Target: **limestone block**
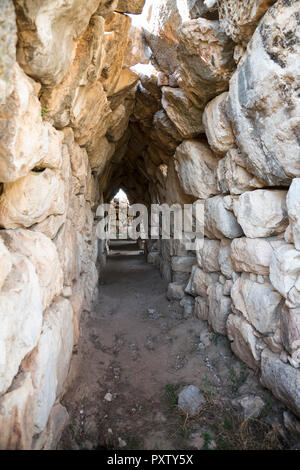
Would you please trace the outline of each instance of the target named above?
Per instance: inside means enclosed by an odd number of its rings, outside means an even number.
[[[185,272],[189,273],[192,271],[192,267],[195,263],[195,257],[191,256],[180,256],[182,257],[177,256],[173,256],[171,260],[171,262],[172,270],[176,272]]]
[[[207,138],[210,146],[214,152],[218,155],[224,156],[228,150],[234,146],[234,136],[231,127],[231,125],[226,112],[226,107],[228,92],[225,92],[215,98],[206,105],[203,115],[203,122]]]
[[[83,93],[83,89],[88,91],[88,85],[96,81],[100,76],[104,63],[105,58],[103,36],[104,38],[104,19],[99,16],[93,16],[88,27],[84,33],[76,43],[76,50],[74,59],[68,68],[67,72],[61,82],[52,86],[48,86],[42,89],[41,99],[42,107],[46,110],[45,119],[50,120],[56,128],[62,128],[69,125],[73,107],[76,103],[76,97],[78,93]]]
[[[13,72],[16,59],[17,27],[16,27],[14,6],[12,0],[3,0],[1,5],[0,20],[0,38],[1,60],[0,85],[0,105],[5,104],[7,97],[12,93],[14,88],[13,79]]]
[[[202,110],[196,107],[181,88],[162,87],[162,105],[166,113],[175,126],[181,136],[186,139],[190,139],[195,137],[204,132],[204,128],[202,122]]]
[[[0,292],[4,283],[12,268],[12,260],[11,255],[4,244],[2,240],[0,240],[0,264],[1,268],[0,275]]]
[[[168,284],[167,297],[169,300],[181,300],[184,296],[185,295],[184,290],[184,286],[185,285],[174,282]]]
[[[234,45],[222,30],[218,21],[214,21],[203,18],[199,18],[185,21],[180,30],[178,49],[179,68],[176,72],[176,78],[179,85],[194,104],[203,110],[208,101],[228,89],[229,80],[235,68],[235,65],[233,57]]]
[[[144,38],[141,28],[133,25],[131,25],[129,32],[128,38],[128,42],[124,58],[123,67],[131,67],[137,64],[148,64],[150,60],[151,55],[151,51]]]
[[[227,319],[231,311],[231,301],[230,297],[224,296],[223,293],[223,287],[220,283],[216,283],[209,286],[207,290],[208,296],[208,306],[209,310],[208,317],[208,321],[212,328],[215,332],[223,335],[227,335],[226,325]]]
[[[39,85],[25,75],[21,68],[16,63],[12,70],[12,75],[13,91],[7,99],[5,104],[0,104],[1,115],[0,116],[0,182],[7,182],[14,181],[21,177],[26,175],[34,166],[41,161],[46,154],[48,149],[48,129],[43,123],[41,112],[41,106],[37,97],[39,89]]]
[[[206,298],[199,296],[195,298],[195,300],[194,315],[198,318],[202,320],[207,321],[208,319],[209,310],[208,307],[208,303],[207,298]]]
[[[261,348],[255,331],[251,325],[245,320],[241,317],[232,314],[228,316],[227,325],[227,331],[230,341],[232,341],[231,346],[232,349],[235,354],[252,369],[258,370],[260,364]]]
[[[205,235],[209,238],[216,238],[218,239],[229,238],[231,239],[239,237],[244,234],[243,233],[242,229],[233,213],[225,208],[224,198],[220,196],[215,196],[210,198],[205,201],[205,217],[204,221],[205,225]]]
[[[117,3],[116,11],[127,13],[136,14],[141,14],[145,3],[145,0],[118,0],[118,5]]]
[[[31,448],[33,429],[33,415],[34,393],[31,377],[29,373],[21,372],[14,381],[12,386],[8,393],[7,393],[0,398],[0,450],[30,450]]]
[[[5,228],[29,227],[36,223],[40,222],[50,215],[62,215],[65,211],[65,190],[63,181],[60,176],[56,171],[47,168],[41,172],[31,171],[27,176],[23,177],[12,183],[5,183],[3,192],[0,198],[0,225]]]
[[[273,251],[285,242],[285,241],[276,239],[276,237],[271,237],[267,239],[255,238],[254,239],[244,237],[232,240],[231,247],[231,258],[234,271],[239,272],[249,272],[264,275],[268,275]]]
[[[216,273],[205,273],[202,269],[195,265],[193,267],[189,282],[185,290],[189,294],[193,296],[198,296],[207,297],[207,290],[210,285],[216,283],[218,280],[219,275]]]
[[[198,265],[206,272],[216,272],[220,271],[219,258],[220,240],[211,240],[204,237],[203,247],[196,252]]]
[[[50,414],[46,427],[42,433],[34,440],[32,448],[34,450],[56,450],[62,434],[69,422],[69,415],[65,407],[60,404],[61,403],[56,403],[53,407]]]
[[[218,4],[217,0],[190,0],[188,3],[189,8],[190,16],[193,19],[201,17],[202,18],[212,19],[214,20],[218,19]]]
[[[244,232],[247,237],[251,238],[266,237],[278,234],[284,232],[288,224],[286,201],[286,196],[287,192],[284,190],[271,190],[260,189],[244,193],[234,200],[233,206],[236,217]]]
[[[238,149],[232,147],[226,154],[226,156],[218,162],[217,174],[218,188],[222,193],[229,193],[234,195],[243,193],[253,189],[261,188],[265,185],[255,177],[249,173],[245,167],[245,163]]]
[[[226,279],[231,279],[234,271],[232,263],[231,252],[231,240],[223,239],[220,242],[219,254],[218,259],[219,264],[221,273],[225,276]]]
[[[23,229],[17,229],[15,230],[0,230],[0,236],[10,252],[18,253],[27,257],[34,266],[37,274],[40,287],[43,309],[47,308],[51,303],[53,298],[61,293],[63,285],[63,275],[62,270],[55,245],[51,240],[41,233]]]
[[[161,109],[154,114],[153,121],[153,128],[150,134],[152,139],[164,150],[169,154],[173,155],[175,151],[177,146],[181,143],[182,139],[183,139],[179,133],[176,128],[163,109]]]
[[[276,2],[273,0],[249,0],[251,1],[242,0],[237,3],[233,0],[219,0],[218,5],[220,22],[221,26],[228,36],[229,36],[236,42],[246,45],[250,39],[260,19],[271,5]]]
[[[282,362],[278,356],[266,349],[262,352],[261,369],[262,374],[261,379],[262,385],[271,390],[275,397],[284,403],[300,418],[300,370]]]
[[[286,200],[289,220],[292,239],[296,248],[296,249],[300,250],[300,178],[294,178],[290,186],[288,191]]]
[[[53,241],[57,249],[58,254],[61,265],[63,270],[64,278],[64,285],[72,286],[72,281],[78,279],[81,271],[81,262],[79,249],[77,243],[77,237],[76,232],[70,220],[67,219],[59,231],[57,235]]]
[[[36,345],[40,335],[42,323],[42,306],[40,288],[37,276],[33,264],[24,256],[15,254],[11,254],[12,264],[12,268],[5,281],[0,294],[0,324],[2,325],[0,331],[0,394],[3,394],[10,386],[14,377],[18,372],[22,360]]]
[[[248,170],[267,185],[288,186],[291,179],[300,175],[300,151],[297,136],[297,131],[300,101],[297,91],[298,70],[297,65],[299,53],[299,42],[289,39],[295,36],[299,23],[298,19],[299,6],[297,0],[288,1],[280,0],[275,3],[266,13],[257,28],[230,82],[229,99],[230,116],[238,147],[242,151]],[[262,2],[252,1],[247,3],[249,7]]]
[[[261,284],[247,279],[238,278],[233,285],[231,292],[231,297],[235,308],[240,311],[252,326],[262,334],[268,335],[275,332],[275,331],[279,325],[280,317],[280,310],[283,301],[281,295],[276,291],[274,289],[272,285],[268,283]]]
[[[284,305],[281,310],[280,319],[280,324],[281,340],[284,347],[291,355],[296,351],[300,349],[300,307],[291,309]]]
[[[300,265],[300,252],[294,249],[294,246],[290,244],[284,244],[273,252],[270,265],[270,278],[271,282],[277,291],[278,290],[288,301],[288,306],[292,308],[297,307],[300,303],[300,287],[299,283]]]
[[[72,325],[73,311],[70,302],[66,299],[58,297],[52,304],[49,309],[45,312],[41,336],[37,347],[33,352],[23,363],[24,370],[31,372],[35,395],[34,412],[34,434],[37,434],[44,430],[48,420],[51,409],[55,402],[57,396],[61,393],[68,371],[71,358],[73,343],[73,323]]]
[[[76,45],[76,40],[84,31],[89,23],[91,15],[95,12],[99,4],[99,0],[87,0],[84,4],[79,0],[69,0],[65,1],[57,0],[39,0],[32,2],[29,0],[17,0],[15,3],[19,33],[19,38],[17,55],[18,61],[26,73],[46,85],[54,85],[59,84],[65,75],[74,57]]]
[[[174,157],[175,161],[175,168],[182,186],[186,194],[194,196],[198,199],[205,199],[218,193],[216,182],[216,177],[215,173],[217,166],[217,160],[206,143],[195,140],[186,140],[177,147]]]

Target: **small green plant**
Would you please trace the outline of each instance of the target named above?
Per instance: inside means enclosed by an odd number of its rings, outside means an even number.
[[[167,384],[165,387],[165,393],[168,403],[170,409],[172,409],[176,408],[178,400],[178,392],[179,388],[177,385],[171,384]]]
[[[231,367],[229,373],[229,378],[232,384],[232,391],[233,393],[237,393],[237,392],[242,385],[246,382],[248,375],[248,373],[245,365],[243,363],[238,374],[234,368],[235,367]]]
[[[232,430],[233,428],[233,423],[231,419],[227,418],[225,418],[223,422],[223,426],[225,430]]]
[[[212,440],[212,439],[211,435],[207,432],[204,432],[202,435],[202,436],[204,440],[204,444],[202,448],[202,450],[210,450],[211,446],[210,448],[210,444]]]
[[[43,117],[48,113],[51,111],[47,108],[46,107],[42,107],[41,110],[41,116]]]

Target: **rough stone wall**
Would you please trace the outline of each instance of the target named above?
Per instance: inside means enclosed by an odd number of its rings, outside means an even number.
[[[225,0],[146,1],[140,28],[126,13],[141,13],[144,1],[70,0],[2,0],[0,15],[0,257],[0,449],[53,448],[67,418],[67,411],[60,405],[74,344],[78,341],[80,313],[90,306],[97,289],[98,265],[103,263],[103,244],[98,244],[95,231],[95,211],[99,202],[109,202],[119,187],[125,190],[131,202],[181,204],[205,200],[205,246],[196,252],[187,252],[179,240],[148,241],[149,260],[159,266],[163,276],[169,280],[168,296],[181,302],[185,315],[193,314],[208,321],[214,331],[229,337],[234,352],[249,366],[261,374],[263,384],[300,417],[300,239],[299,68],[299,2],[295,0],[264,1],[260,0],[233,2]]]

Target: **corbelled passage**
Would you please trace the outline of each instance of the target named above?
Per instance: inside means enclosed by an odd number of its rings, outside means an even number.
[[[146,241],[147,260],[157,265],[168,284],[168,299],[179,301],[185,313],[207,321],[214,332],[229,338],[233,352],[261,377],[261,383],[300,418],[300,129],[299,66],[300,8],[298,0],[160,0],[50,0],[2,0],[0,12],[0,289],[0,447],[4,449],[50,448],[58,427],[62,429],[68,412],[59,402],[64,393],[73,349],[78,342],[81,311],[90,309],[99,289],[98,276],[105,263],[104,244],[96,238],[96,209],[99,203],[109,202],[120,187],[125,190],[131,203],[183,204],[205,199],[205,240],[202,250],[188,252],[179,240]]]

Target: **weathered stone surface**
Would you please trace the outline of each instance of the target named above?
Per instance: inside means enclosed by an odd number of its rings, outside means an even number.
[[[63,286],[63,275],[56,248],[51,240],[41,233],[23,229],[18,229],[14,230],[0,230],[0,236],[10,251],[26,256],[34,266],[38,277],[41,293],[43,309],[48,307],[54,297],[60,294]]]
[[[220,243],[218,262],[219,262],[220,268],[221,273],[225,276],[226,279],[231,279],[234,271],[232,264],[231,251],[231,240],[226,239],[222,239]]]
[[[66,221],[59,231],[56,237],[53,241],[56,246],[59,256],[60,261],[63,269],[64,279],[64,285],[72,285],[72,281],[78,278],[80,274],[81,268],[80,252],[77,246],[77,237],[76,232],[69,220]]]
[[[45,118],[53,123],[57,128],[62,128],[68,125],[72,116],[74,120],[74,113],[73,109],[77,102],[76,98],[78,94],[88,93],[88,86],[98,79],[104,64],[104,44],[103,40],[104,34],[104,19],[99,16],[94,16],[85,32],[76,43],[76,51],[75,56],[62,81],[54,86],[50,87],[49,86],[42,89],[41,102],[44,110],[48,110],[45,114]]]
[[[183,22],[189,19],[189,12],[185,1],[179,3],[172,0],[166,0],[159,2],[153,1],[147,1],[143,14],[143,30],[146,40],[150,47],[160,68],[168,74],[174,73],[178,65],[177,53],[178,35]]]
[[[185,21],[180,30],[178,49],[178,53],[179,66],[176,72],[176,78],[179,85],[194,104],[203,110],[207,102],[215,96],[228,89],[228,82],[234,70],[235,66],[233,58],[233,43],[221,29],[218,21],[213,21],[201,18]]]
[[[154,114],[153,121],[153,128],[151,132],[151,137],[159,146],[161,148],[172,155],[173,155],[177,147],[181,142],[183,138],[179,133],[176,128],[163,109],[161,109]]]
[[[288,301],[288,306],[292,308],[297,307],[300,303],[300,288],[299,284],[300,262],[300,252],[294,249],[294,246],[290,244],[284,244],[273,252],[270,267],[270,280],[273,285]]]
[[[219,191],[223,193],[229,193],[235,195],[254,189],[261,188],[265,185],[245,169],[245,164],[238,149],[232,148],[227,152],[225,157],[218,162],[217,175],[217,182]]]
[[[229,339],[232,341],[231,346],[232,349],[235,354],[252,369],[256,370],[259,368],[260,356],[260,349],[257,343],[257,337],[254,330],[250,324],[245,320],[243,318],[236,315],[229,315],[227,323],[227,331]]]
[[[205,108],[203,115],[203,122],[207,138],[210,146],[215,153],[219,155],[225,155],[228,150],[234,146],[234,136],[231,127],[231,125],[226,112],[226,107],[228,92],[224,92],[209,102]]]
[[[186,139],[194,138],[205,131],[202,123],[202,111],[195,106],[186,95],[182,89],[178,88],[162,87],[162,105],[168,116],[175,126],[182,137]]]
[[[208,319],[208,314],[209,314],[207,298],[206,298],[199,296],[195,298],[194,315],[198,318],[207,321]]]
[[[192,267],[195,263],[195,257],[191,256],[186,256],[178,257],[180,256],[176,256],[172,257],[171,262],[172,270],[176,272],[191,272],[192,268]]]
[[[57,446],[59,442],[63,431],[69,423],[69,415],[65,407],[63,407],[60,403],[56,403],[53,407],[50,414],[46,427],[42,433],[35,439],[32,446],[33,450],[56,450]]]
[[[72,322],[73,312],[70,302],[66,299],[58,298],[45,313],[44,318],[41,336],[37,347],[30,356],[29,355],[23,363],[24,370],[31,372],[35,394],[34,415],[34,434],[40,433],[45,427],[47,423],[51,409],[54,404],[57,395],[61,393],[64,382],[66,378],[72,353],[73,341],[73,326]]]
[[[195,385],[190,385],[183,388],[183,390],[179,393],[178,398],[178,408],[182,411],[186,413],[191,416],[197,415],[201,408],[205,403],[205,398],[201,395],[200,391]]]
[[[144,38],[142,31],[139,27],[132,25],[129,31],[128,42],[124,58],[123,67],[131,67],[137,64],[148,64],[150,60],[151,55],[151,51]]]
[[[214,20],[218,19],[218,4],[217,0],[191,0],[188,2],[189,6],[190,17],[193,19],[201,17],[202,18],[212,19]]]
[[[224,202],[223,197],[219,196],[215,196],[210,198],[205,201],[205,217],[204,221],[205,225],[205,235],[209,238],[215,238],[219,239],[228,238],[234,239],[244,234],[241,227],[238,223],[237,220],[232,212],[226,209]]]
[[[239,272],[249,272],[264,275],[269,275],[269,268],[274,250],[285,242],[282,240],[277,240],[276,237],[267,239],[262,239],[258,238],[254,239],[243,237],[232,241],[231,246],[231,257],[234,271]]]
[[[261,381],[264,386],[271,390],[273,394],[289,408],[293,410],[296,415],[300,418],[300,370],[294,368],[289,365],[282,362],[278,356],[266,349],[262,352],[261,367],[262,372]]]
[[[167,297],[169,300],[181,300],[184,296],[184,286],[185,285],[174,282],[168,284]]]
[[[21,362],[25,355],[29,353],[36,345],[40,335],[42,323],[42,306],[40,288],[38,280],[33,264],[25,257],[21,255],[12,254],[12,268],[5,281],[0,294],[0,322],[2,326],[0,330],[0,394],[4,393],[10,386],[14,377],[17,373]]]
[[[1,267],[0,276],[0,291],[6,279],[6,278],[10,272],[12,267],[12,260],[11,255],[4,244],[2,240],[0,240],[0,263]]]
[[[34,393],[31,377],[29,373],[21,373],[15,380],[9,392],[4,395],[0,398],[0,450],[30,450],[31,448],[33,428],[33,415]]]
[[[281,310],[280,319],[281,340],[283,345],[288,352],[292,355],[296,351],[300,349],[300,307],[296,308],[290,309],[284,305]]]
[[[268,185],[288,185],[292,177],[300,176],[299,144],[297,138],[297,131],[300,100],[297,94],[298,81],[297,60],[299,53],[299,44],[294,40],[289,39],[294,36],[299,24],[297,18],[299,6],[297,0],[288,1],[281,0],[268,10],[255,32],[243,57],[240,61],[237,70],[231,79],[229,92],[230,114],[237,143],[244,156],[248,170]]]
[[[238,199],[234,200],[233,206],[235,215],[245,234],[248,238],[266,237],[278,234],[284,232],[288,224],[286,204],[286,190],[269,190],[259,189],[257,190],[243,193]]]
[[[34,4],[29,0],[17,0],[15,3],[16,8],[19,32],[19,38],[17,56],[19,62],[27,74],[47,85],[54,85],[60,83],[67,71],[71,63],[74,56],[76,44],[75,40],[82,34],[88,25],[91,16],[96,10],[99,4],[99,0],[87,0],[83,6],[81,0],[67,0],[65,3],[60,0],[50,1],[37,0]]]
[[[12,70],[13,91],[7,99],[5,104],[0,104],[1,113],[0,120],[0,182],[6,182],[13,181],[25,175],[46,155],[48,148],[48,128],[44,126],[41,114],[41,107],[36,95],[39,89],[39,85],[29,78],[24,73],[16,63]]]
[[[199,265],[204,271],[209,272],[216,272],[220,271],[219,258],[220,240],[211,240],[205,238],[203,242],[203,248],[196,251],[197,257],[197,261]]]
[[[105,61],[101,76],[101,79],[105,93],[109,96],[116,92],[119,79],[122,71],[125,52],[128,42],[128,35],[131,23],[131,20],[129,16],[115,12],[105,18],[105,34],[104,38],[105,42]]]
[[[65,211],[65,190],[63,182],[59,174],[55,171],[48,168],[41,172],[37,172],[31,171],[27,176],[23,177],[12,183],[5,183],[3,193],[0,197],[0,225],[5,228],[29,227],[36,223],[40,222],[50,215],[62,215]]]
[[[300,250],[300,189],[300,178],[294,178],[290,186],[288,191],[286,200],[289,220],[292,239],[296,248],[296,249]]]
[[[222,28],[235,42],[247,45],[247,43],[250,39],[260,19],[270,6],[274,4],[276,0],[259,0],[241,1],[237,4],[234,0],[219,0],[218,2],[220,23]]]
[[[223,286],[217,282],[216,284],[210,285],[207,290],[208,296],[209,313],[208,314],[208,321],[214,331],[225,336],[227,332],[226,327],[227,318],[231,312],[231,301],[230,297],[224,296],[223,293]]]
[[[238,402],[242,408],[243,410],[243,414],[245,419],[251,418],[253,418],[251,419],[258,418],[265,406],[265,402],[258,396],[250,395],[242,398],[238,400]]]
[[[145,0],[118,0],[118,5],[117,3],[116,11],[127,13],[136,14],[141,14],[145,3]]]
[[[215,172],[217,165],[217,160],[207,145],[203,142],[195,140],[186,140],[177,147],[174,157],[175,161],[175,168],[182,186],[186,194],[192,195],[198,199],[205,199],[213,195],[217,194],[216,179]]]
[[[268,283],[260,284],[247,279],[238,278],[235,282],[231,290],[231,297],[235,308],[243,314],[250,324],[254,326],[256,330],[263,334],[267,335],[275,332],[276,328],[279,326],[280,316],[280,308],[282,304],[282,298],[280,294],[273,289],[272,285]]]
[[[193,266],[191,276],[188,284],[185,290],[188,294],[195,296],[199,296],[206,297],[207,295],[207,290],[210,285],[216,283],[218,280],[219,275],[216,273],[207,273],[197,266]]]
[[[17,27],[16,29],[14,6],[12,0],[3,0],[1,4],[0,21],[0,37],[1,59],[0,86],[0,105],[5,104],[7,98],[12,92],[14,87],[13,82],[13,72],[16,59]]]

